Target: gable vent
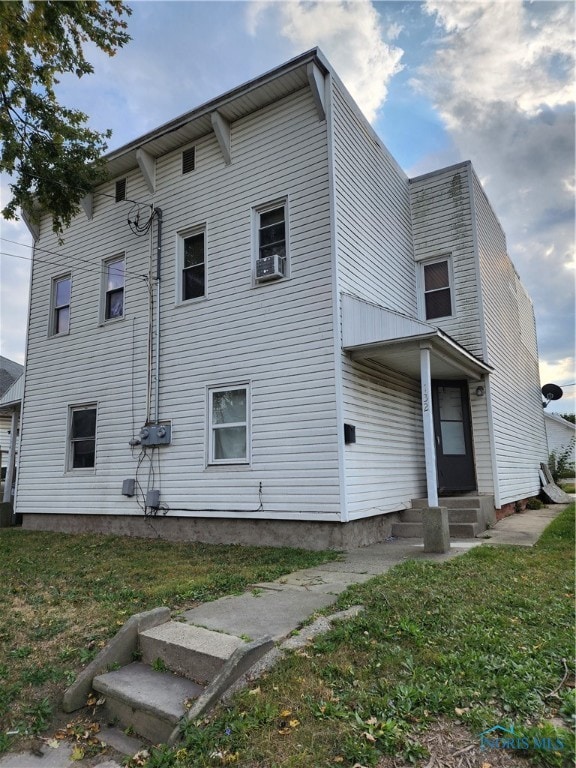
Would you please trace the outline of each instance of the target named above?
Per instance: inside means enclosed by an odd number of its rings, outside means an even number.
[[[192,147],[182,152],[182,173],[185,174],[190,172],[195,169],[195,147]]]
[[[118,202],[122,201],[126,199],[126,178],[116,181],[115,190],[115,201]]]

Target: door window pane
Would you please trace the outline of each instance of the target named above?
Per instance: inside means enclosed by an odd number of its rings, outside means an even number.
[[[464,433],[464,427],[462,422],[441,421],[441,428],[442,450],[444,455],[465,455],[466,451]]]

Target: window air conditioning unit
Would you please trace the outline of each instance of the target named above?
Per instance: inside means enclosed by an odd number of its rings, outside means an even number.
[[[256,264],[256,280],[259,282],[285,277],[285,257],[276,254],[265,257],[257,259]]]

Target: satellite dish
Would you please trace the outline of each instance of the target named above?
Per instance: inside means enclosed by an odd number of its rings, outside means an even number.
[[[552,384],[547,384],[542,387],[541,391],[546,401],[543,405],[544,409],[550,401],[555,401],[561,399],[563,395],[563,391],[558,385]]]

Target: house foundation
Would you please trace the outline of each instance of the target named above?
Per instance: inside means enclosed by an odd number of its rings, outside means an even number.
[[[82,534],[88,533],[162,539],[170,541],[184,541],[217,544],[236,544],[252,546],[294,547],[314,550],[327,549],[348,549],[366,546],[382,541],[391,536],[392,525],[399,521],[399,512],[380,515],[346,523],[291,520],[277,520],[148,516],[75,515],[46,513],[42,514],[24,514],[22,528],[29,530]]]

